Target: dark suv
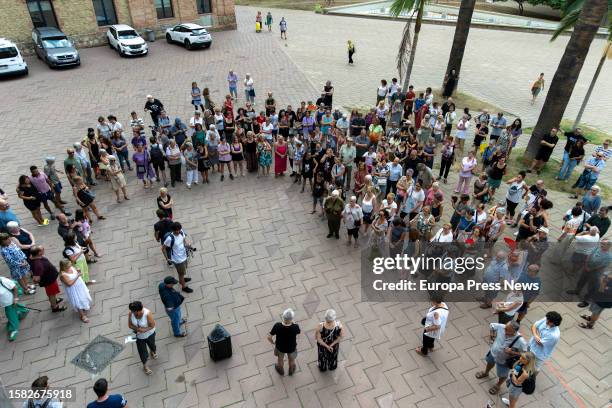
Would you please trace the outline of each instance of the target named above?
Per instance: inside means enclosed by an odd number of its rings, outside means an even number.
[[[58,29],[54,27],[39,27],[33,29],[32,36],[35,46],[35,51],[38,58],[44,60],[51,68],[72,65],[76,66],[80,65],[80,56],[72,40],[68,39],[66,35]]]

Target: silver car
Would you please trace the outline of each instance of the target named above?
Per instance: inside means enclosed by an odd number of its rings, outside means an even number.
[[[35,46],[35,51],[38,58],[42,60],[48,65],[53,68],[64,66],[76,66],[80,65],[80,56],[75,46],[73,41],[68,38],[65,34],[55,27],[39,27],[33,29],[32,36]]]

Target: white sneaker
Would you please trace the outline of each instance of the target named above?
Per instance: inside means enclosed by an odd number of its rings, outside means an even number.
[[[501,400],[504,405],[509,406],[510,402],[508,398],[504,397],[502,397]]]

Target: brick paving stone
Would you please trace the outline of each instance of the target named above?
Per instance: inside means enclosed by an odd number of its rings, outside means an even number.
[[[110,380],[113,391],[126,394],[131,407],[262,407],[266,406],[349,407],[484,407],[489,382],[473,379],[487,349],[484,338],[491,315],[473,305],[454,304],[447,334],[431,359],[423,360],[412,351],[420,340],[419,323],[425,304],[412,302],[374,303],[362,301],[359,283],[359,258],[341,242],[325,240],[325,223],[309,213],[311,198],[285,179],[247,177],[221,183],[213,176],[211,184],[187,190],[182,185],[172,190],[176,202],[175,213],[200,248],[190,267],[195,293],[187,296],[184,308],[190,336],[178,341],[170,335],[169,321],[157,296],[156,283],[174,270],[166,267],[152,238],[156,193],[143,190],[131,174],[127,175],[132,201],[117,205],[107,184],[96,187],[98,205],[109,220],[93,223],[93,237],[104,257],[90,271],[99,282],[91,287],[94,302],[90,325],[81,324],[73,313],[50,314],[43,292],[24,299],[28,305],[43,309],[26,317],[18,341],[9,344],[4,335],[0,336],[0,376],[6,386],[28,386],[37,375],[46,374],[58,385],[75,385],[78,395],[75,407],[93,399],[92,378],[69,362],[98,333],[121,343],[127,334],[127,303],[141,298],[157,317],[160,358],[152,366],[155,372],[150,378],[143,375],[134,345],[129,345],[102,374]],[[60,167],[67,147],[81,139],[100,114],[114,113],[125,126],[131,109],[141,112],[146,93],[153,93],[165,103],[172,117],[190,118],[189,85],[193,79],[210,88],[216,102],[226,93],[224,78],[229,68],[254,75],[259,101],[267,90],[273,90],[281,105],[315,97],[325,78],[336,84],[336,101],[343,106],[349,102],[369,103],[380,76],[393,76],[393,46],[377,48],[376,44],[396,44],[401,24],[273,10],[276,17],[284,14],[290,25],[288,47],[272,34],[254,34],[250,23],[255,8],[237,7],[239,31],[216,33],[212,49],[191,52],[163,42],[152,43],[149,58],[122,59],[106,47],[82,50],[83,66],[75,70],[52,70],[32,59],[30,77],[1,81],[0,185],[8,192],[13,209],[44,246],[53,263],[61,259],[61,246],[54,221],[48,228],[37,228],[13,191],[16,178],[32,164],[42,165],[44,156],[56,155]],[[521,402],[532,407],[606,407],[605,390],[612,365],[609,354],[612,322],[605,313],[596,330],[587,333],[576,328],[578,311],[573,303],[533,304],[526,324],[554,307],[564,315],[561,343],[539,380],[539,392]],[[465,71],[462,83],[466,90],[529,118],[531,107],[519,102],[535,71],[551,72],[565,40],[550,45],[544,36],[516,34],[516,45],[506,41],[507,33],[473,30],[465,63],[480,68]],[[274,372],[272,350],[264,336],[286,306],[294,307],[305,335],[299,340],[298,370],[293,378],[281,378]],[[333,306],[347,329],[337,372],[321,374],[316,367],[316,350],[312,331],[326,309]],[[426,25],[417,61],[415,81],[436,84],[444,66],[430,61],[445,61],[449,28]],[[528,67],[510,59],[506,65],[476,59],[473,49],[489,48],[502,40],[505,55],[513,55],[528,41],[543,49]],[[205,336],[218,321],[233,334],[234,356],[229,361],[211,362]],[[357,63],[348,76],[344,63],[344,42],[349,35],[358,43]],[[611,93],[607,65],[592,99],[605,104]],[[562,194],[552,193],[555,221],[572,202]],[[610,129],[609,117],[588,113],[586,121]],[[578,405],[560,380],[558,374],[584,405]],[[584,73],[592,71],[595,51],[590,53]],[[586,76],[582,76],[576,94],[583,94]],[[524,83],[523,88],[504,88],[505,83]],[[497,80],[501,72],[509,73],[502,84]],[[318,39],[320,35],[332,40],[327,43]],[[3,262],[0,273],[8,272]]]

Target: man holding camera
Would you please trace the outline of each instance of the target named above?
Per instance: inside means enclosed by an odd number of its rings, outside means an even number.
[[[187,271],[189,253],[196,250],[188,241],[180,223],[176,222],[172,224],[171,232],[164,237],[163,243],[167,250],[168,257],[175,267],[177,271],[179,283],[181,287],[181,290],[187,293],[191,293],[194,291],[187,286],[187,282],[191,281],[191,278],[185,276]]]
[[[179,282],[172,276],[167,276],[158,286],[159,294],[167,314],[171,321],[171,325],[174,337],[187,337],[187,331],[182,332],[180,326],[187,322],[182,317],[180,307],[184,300],[184,297],[174,289],[174,285]]]

